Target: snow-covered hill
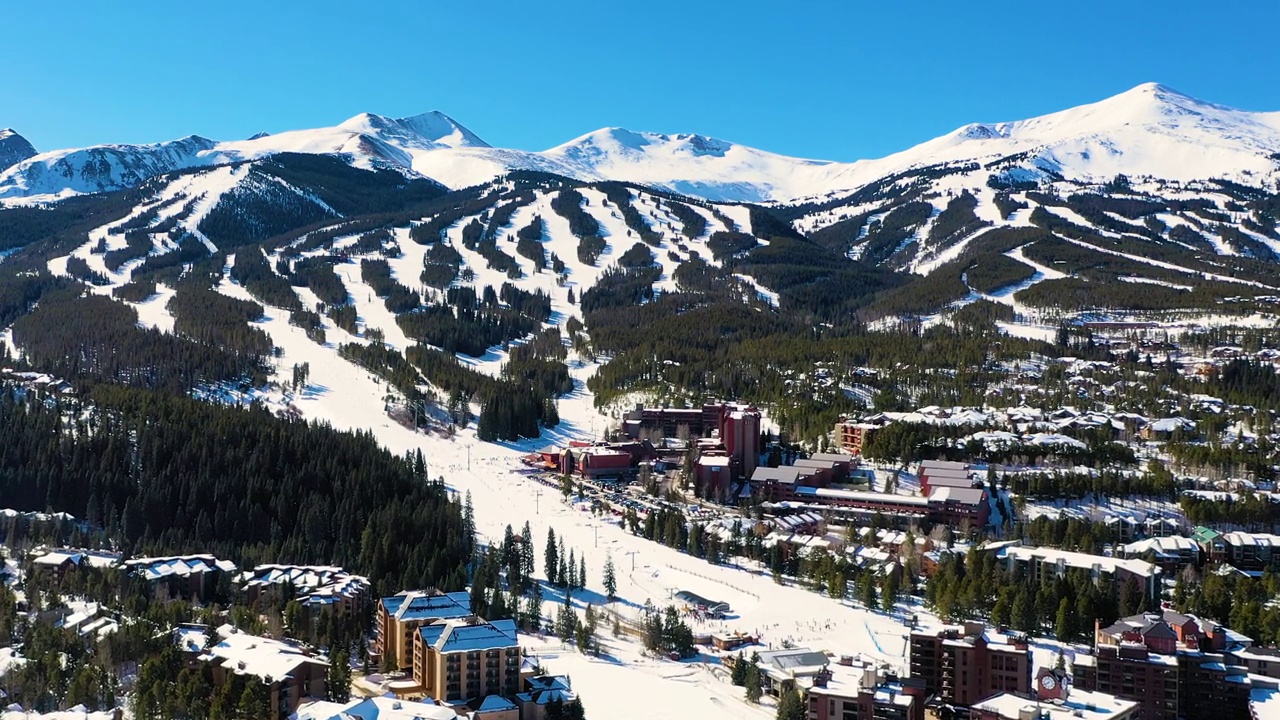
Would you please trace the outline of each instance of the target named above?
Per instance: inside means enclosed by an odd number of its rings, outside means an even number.
[[[701,135],[667,135],[606,127],[542,152],[494,147],[439,111],[398,119],[365,113],[332,127],[259,135],[249,140],[216,142],[194,136],[154,145],[110,145],[25,156],[27,146],[12,156],[19,162],[0,173],[0,199],[103,191],[134,186],[151,176],[179,169],[254,159],[282,152],[341,154],[358,167],[391,166],[434,179],[453,189],[485,183],[512,170],[538,170],[586,181],[615,180],[633,182],[717,201],[790,202],[800,198],[831,198],[872,185],[884,178],[932,166],[976,163],[994,168],[1015,181],[1053,178],[1096,183],[1120,174],[1180,181],[1226,178],[1256,185],[1276,178],[1280,160],[1280,113],[1247,112],[1204,102],[1152,82],[1099,102],[1027,120],[967,125],[945,135],[882,159],[843,163],[792,158]]]

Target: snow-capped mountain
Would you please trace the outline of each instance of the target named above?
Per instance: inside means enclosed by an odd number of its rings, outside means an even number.
[[[35,148],[23,137],[11,129],[0,129],[0,172],[24,160],[37,154]]]
[[[1110,179],[1120,174],[1184,181],[1217,178],[1265,180],[1280,171],[1280,112],[1249,112],[1201,101],[1156,83],[1147,83],[1105,100],[1030,119],[1009,122],[969,124],[947,134],[882,159],[852,163],[831,176],[825,192],[862,187],[882,177],[916,168],[946,163],[997,163],[1029,177],[1057,177],[1088,182]]]
[[[103,145],[80,149],[51,151],[32,156],[0,173],[0,199],[39,196],[62,196],[110,191],[136,186],[154,176],[208,163],[201,154],[215,148],[217,142],[193,135],[179,140],[145,145]]]
[[[1031,119],[1010,122],[971,124],[886,158],[845,163],[793,158],[701,135],[667,135],[607,127],[541,152],[494,147],[440,111],[399,119],[364,113],[332,127],[256,135],[249,140],[216,142],[195,136],[151,145],[110,145],[21,157],[29,144],[13,155],[19,162],[0,173],[0,199],[103,191],[136,185],[150,176],[179,169],[260,158],[282,152],[341,154],[358,167],[393,166],[430,178],[454,189],[485,183],[512,170],[538,170],[586,181],[615,180],[634,182],[716,201],[785,202],[858,190],[884,177],[942,163],[998,164],[1010,178],[1023,180],[1052,177],[1092,182],[1122,174],[1182,181],[1215,177],[1244,181],[1275,177],[1280,149],[1280,113],[1247,112],[1204,102],[1152,82],[1099,102]]]
[[[826,188],[827,180],[847,166],[839,163],[792,158],[700,135],[686,134],[671,135],[607,128],[593,132],[541,153],[571,168],[573,176],[585,179],[614,179],[664,188],[676,192],[717,201],[761,202],[804,195],[816,188]]]
[[[398,167],[411,172],[419,156],[441,150],[489,147],[484,141],[442,113],[432,112],[417,116],[396,119],[363,113],[335,127],[266,134],[262,132],[245,141],[218,142],[195,136],[169,142],[146,145],[105,145],[76,150],[53,151],[29,157],[0,173],[0,199],[50,195],[55,196],[116,190],[135,186],[151,177],[173,171],[258,159],[285,152],[342,155],[357,167]]]

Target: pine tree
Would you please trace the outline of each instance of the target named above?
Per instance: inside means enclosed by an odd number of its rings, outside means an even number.
[[[331,654],[327,677],[327,692],[328,700],[332,702],[344,703],[349,700],[351,685],[351,674],[349,654],[345,648],[340,648]]]
[[[581,590],[585,589],[586,583],[585,553],[579,557],[579,564],[576,577],[577,577],[577,588]]]
[[[474,573],[470,593],[470,608],[472,613],[483,617],[488,615],[488,589],[485,584],[485,573],[478,570]]]
[[[565,641],[571,641],[575,639],[575,632],[577,628],[577,618],[576,613],[572,608],[570,594],[566,592],[557,620],[556,635]]]
[[[568,576],[565,584],[570,588],[577,589],[579,580],[578,577],[578,566],[575,557],[574,550],[570,548],[570,552],[567,564]]]
[[[1063,642],[1067,641],[1073,637],[1074,633],[1071,615],[1072,610],[1070,601],[1067,597],[1063,597],[1060,601],[1056,616],[1055,627],[1055,635],[1058,640]]]
[[[613,602],[616,598],[616,588],[617,590],[615,571],[614,565],[611,556],[607,556],[603,578],[603,586],[606,591],[606,597],[609,602]]]
[[[733,662],[733,667],[731,671],[731,683],[736,686],[744,686],[746,681],[747,668],[746,661],[740,650]]]
[[[520,546],[521,553],[521,563],[522,567],[521,572],[524,578],[528,579],[532,577],[535,571],[534,562],[534,551],[533,540],[529,523],[530,522],[526,521],[521,533],[522,542]]]
[[[862,602],[866,608],[873,610],[876,608],[877,594],[874,579],[871,572],[867,571],[862,574],[860,582],[860,595]]]
[[[891,572],[885,577],[884,581],[882,601],[882,609],[888,614],[894,610],[898,598],[900,581],[898,572],[894,572],[891,568]]]
[[[745,688],[745,697],[747,701],[753,704],[758,704],[762,695],[762,681],[759,667],[753,659],[752,661],[747,662],[744,674],[743,684]]]
[[[465,537],[474,539],[476,530],[472,500],[470,489],[466,491],[463,510],[463,520]]]
[[[529,624],[532,631],[536,632],[541,629],[542,615],[542,606],[543,600],[542,587],[540,582],[534,582],[533,585],[528,607]]]
[[[503,619],[509,616],[505,595],[500,587],[495,587],[493,593],[492,599],[488,606],[485,617],[489,619]]]
[[[793,684],[788,684],[779,698],[776,716],[777,720],[805,720],[805,709],[800,696]]]
[[[544,552],[545,568],[545,573],[549,582],[553,585],[557,583],[558,558],[556,537],[553,529],[549,527],[547,540]]]

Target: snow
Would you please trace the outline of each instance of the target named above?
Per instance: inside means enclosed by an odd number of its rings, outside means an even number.
[[[359,167],[392,167],[430,177],[454,189],[487,182],[513,169],[546,171],[589,181],[608,179],[647,184],[712,200],[764,202],[823,197],[854,190],[880,178],[926,165],[984,163],[1025,152],[1023,164],[1002,172],[1042,178],[1054,172],[1074,181],[1105,182],[1120,173],[1182,181],[1221,177],[1255,183],[1276,177],[1277,168],[1267,156],[1280,146],[1280,113],[1245,112],[1197,100],[1150,82],[1102,101],[1026,120],[970,125],[885,158],[845,163],[789,157],[701,135],[637,132],[614,127],[598,130],[542,152],[493,147],[449,117],[436,111],[402,119],[364,113],[332,127],[290,131],[220,143],[196,136],[150,145],[109,145],[44,153],[25,159],[0,173],[0,200],[92,192],[135,185],[148,177],[179,169],[255,159],[282,152],[339,153]]]
[[[716,566],[632,535],[611,522],[561,502],[559,493],[519,472],[521,455],[554,442],[591,438],[609,422],[593,408],[591,395],[579,389],[558,403],[563,424],[547,437],[518,443],[489,444],[477,441],[473,429],[460,430],[453,438],[415,432],[390,420],[383,411],[384,382],[338,357],[332,347],[321,347],[307,338],[302,330],[289,325],[286,312],[270,307],[260,325],[283,351],[274,361],[280,371],[302,362],[310,363],[310,383],[301,393],[271,397],[273,403],[293,405],[307,418],[326,421],[340,429],[368,429],[392,452],[422,449],[432,475],[443,476],[451,491],[471,494],[480,536],[497,542],[508,523],[518,530],[526,519],[540,548],[552,526],[566,545],[585,557],[589,579],[586,590],[574,595],[574,604],[604,603],[601,573],[606,557],[612,557],[618,570],[618,606],[623,614],[635,615],[647,600],[664,607],[675,590],[685,589],[728,602],[734,607],[729,619],[698,623],[698,630],[736,630],[761,635],[765,646],[779,646],[784,640],[838,653],[866,652],[901,667],[904,663],[905,627],[887,615],[869,612],[797,587],[774,584],[767,573],[736,567]],[[549,672],[570,673],[587,707],[611,717],[687,717],[689,707],[702,708],[710,718],[739,718],[764,713],[739,704],[740,691],[717,678],[714,657],[704,664],[676,663],[641,658],[637,644],[619,643],[611,659],[588,659],[573,651],[554,652],[548,645],[540,651]],[[593,364],[570,362],[577,387],[596,368]],[[248,298],[248,293],[226,276],[218,290],[233,297]],[[620,686],[642,691],[646,703],[627,702],[615,690]],[[545,606],[551,613],[559,600],[549,588]],[[522,644],[537,644],[535,639],[522,636]]]
[[[155,328],[172,334],[174,326],[174,319],[165,306],[175,294],[175,290],[163,284],[157,284],[155,295],[139,303],[128,303],[138,312],[139,326]]]
[[[1174,264],[1100,247],[1086,242],[1063,236],[1057,235],[1062,240],[1099,253],[1111,255],[1159,268],[1200,277],[1209,280],[1241,284],[1271,290],[1280,290],[1280,288],[1252,281],[1235,278],[1225,275],[1188,269]]]

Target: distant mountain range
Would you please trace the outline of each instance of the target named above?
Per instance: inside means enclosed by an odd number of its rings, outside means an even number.
[[[106,191],[135,186],[152,176],[182,169],[256,159],[284,152],[339,154],[358,167],[392,167],[435,180],[452,189],[482,184],[515,169],[548,172],[584,181],[618,180],[637,183],[715,201],[785,202],[855,190],[886,176],[941,163],[999,164],[1004,175],[1014,181],[1054,177],[1087,182],[1103,181],[1119,174],[1183,181],[1213,178],[1262,183],[1275,179],[1280,163],[1280,114],[1240,111],[1200,101],[1158,84],[1146,84],[1101,102],[1027,120],[967,126],[886,158],[845,163],[797,159],[696,134],[666,135],[607,127],[541,152],[494,147],[440,111],[396,119],[364,113],[333,127],[259,135],[247,140],[218,142],[197,136],[148,145],[107,145],[35,154],[29,144],[13,131],[0,131],[0,199]]]
[[[169,252],[186,237],[197,239],[211,252],[292,236],[329,222],[370,228],[389,222],[378,213],[408,213],[394,227],[429,226],[450,246],[477,242],[462,227],[484,227],[485,238],[514,241],[512,234],[537,216],[543,218],[542,244],[559,255],[584,252],[577,282],[585,290],[608,264],[621,261],[633,235],[654,247],[665,274],[657,287],[673,291],[675,267],[695,257],[711,259],[776,303],[836,297],[866,320],[946,314],[985,299],[1004,317],[1101,309],[1249,311],[1280,295],[1275,265],[1280,258],[1280,113],[1245,112],[1198,100],[1161,85],[1146,84],[1100,102],[1022,121],[969,125],[886,158],[845,163],[792,158],[700,135],[664,135],[607,127],[542,152],[497,148],[439,111],[398,119],[364,113],[333,127],[292,131],[221,142],[196,136],[150,145],[108,145],[40,153],[14,131],[0,131],[0,205],[61,208],[60,198],[141,189],[132,225],[165,232],[152,252]],[[587,191],[580,213],[556,200],[575,187]],[[0,244],[19,245],[39,239],[15,231]],[[779,258],[808,266],[804,272],[779,272]],[[633,207],[626,205],[617,184],[629,184]],[[482,275],[468,260],[456,266]],[[766,250],[777,236],[792,240]],[[81,248],[92,268],[95,254]]]

